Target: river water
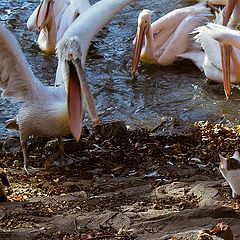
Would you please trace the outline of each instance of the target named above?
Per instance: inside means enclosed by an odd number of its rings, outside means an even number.
[[[147,8],[154,11],[152,19],[155,20],[173,9],[193,4],[194,1],[167,0],[142,0],[127,7],[119,14],[114,18],[112,22],[97,35],[93,40],[86,63],[86,73],[93,91],[99,115],[103,121],[116,120],[124,120],[127,124],[134,125],[146,125],[157,124],[163,117],[174,118],[192,122],[200,120],[222,121],[233,124],[239,124],[239,102],[240,96],[237,88],[235,88],[230,100],[226,100],[224,94],[222,84],[210,84],[206,81],[205,76],[189,61],[182,61],[168,67],[164,67],[141,64],[138,79],[132,80],[131,76],[131,60],[133,47],[131,42],[135,38],[137,19],[138,15],[141,10]],[[0,0],[0,21],[12,31],[19,41],[28,61],[37,77],[46,84],[53,84],[55,78],[55,74],[57,61],[54,56],[46,56],[39,50],[36,42],[38,35],[36,30],[32,32],[28,31],[26,27],[27,19],[38,4],[38,0]],[[5,129],[4,124],[6,120],[15,116],[19,106],[12,104],[5,100],[0,99],[0,140],[14,133]],[[90,124],[87,116],[86,124]]]

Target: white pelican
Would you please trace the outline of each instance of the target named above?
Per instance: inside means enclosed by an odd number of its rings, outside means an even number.
[[[57,47],[58,64],[56,77],[55,84],[57,85],[61,85],[63,81],[62,77],[64,77],[65,67],[65,63],[63,60],[65,53],[65,48],[72,47],[69,45],[74,45],[78,46],[82,50],[82,54],[81,58],[82,66],[84,67],[89,46],[92,39],[101,28],[105,25],[123,8],[128,4],[135,0],[101,0],[93,5],[86,11],[77,18],[71,25],[64,34],[61,40],[58,42]]]
[[[208,27],[211,35],[214,39],[220,43],[225,54],[222,54],[223,77],[224,87],[225,93],[228,99],[229,95],[230,97],[231,89],[231,82],[234,82],[233,79],[232,73],[235,73],[236,82],[234,83],[239,84],[240,84],[240,31],[231,29],[224,26],[219,26],[215,24],[208,24]]]
[[[229,42],[234,36],[230,34],[231,30],[218,24],[208,23],[207,26],[198,27],[194,32],[198,34],[194,38],[201,46],[205,52],[199,51],[186,52],[178,56],[190,59],[203,71],[208,79],[218,82],[222,82],[224,85],[224,89],[226,97],[229,98],[231,90],[231,83],[240,84],[240,72],[239,67],[240,49],[236,47],[236,44],[230,46],[226,43],[222,42],[219,44],[213,34],[215,31],[219,34],[224,35],[228,34]],[[239,25],[240,7],[240,2],[236,0],[228,0],[221,16],[223,25],[235,28]],[[229,22],[230,17],[231,17],[231,21]]]
[[[194,47],[191,43],[192,36],[189,34],[198,26],[203,25],[207,21],[207,17],[210,16],[210,10],[206,7],[204,3],[200,3],[193,6],[183,8],[174,10],[170,12],[156,21],[151,24],[151,11],[147,10],[143,10],[139,15],[138,20],[138,26],[135,40],[134,41],[134,49],[132,63],[132,74],[135,75],[138,65],[140,59],[146,62],[163,65],[167,65],[171,64],[176,60],[178,55],[187,51]],[[144,39],[145,41],[145,46],[143,47]]]
[[[35,78],[30,68],[25,59],[17,41],[9,31],[0,25],[0,86],[4,91],[1,96],[14,100],[22,101],[23,104],[16,118],[8,121],[8,126],[19,127],[20,138],[24,159],[24,168],[27,173],[27,140],[30,135],[49,136],[54,136],[61,137],[71,132],[78,142],[81,134],[84,111],[82,96],[83,96],[90,115],[95,125],[99,124],[93,97],[89,88],[88,83],[83,70],[88,49],[91,40],[103,25],[109,22],[120,10],[134,0],[101,0],[90,8],[89,13],[81,14],[64,35],[63,39],[59,42],[58,51],[60,73],[59,77],[64,80],[60,87],[43,86],[43,84]],[[61,140],[60,142],[60,152],[63,149]],[[83,27],[79,30],[79,24]]]
[[[64,85],[58,87],[44,86],[39,80],[35,78],[24,56],[16,39],[7,29],[0,25],[0,86],[3,90],[2,97],[7,98],[14,102],[18,101],[23,103],[16,118],[8,121],[8,125],[17,127],[19,131],[24,160],[24,168],[27,173],[27,140],[30,135],[45,136],[53,136],[60,137],[72,133],[76,140],[78,141],[81,134],[83,117],[84,113],[82,98],[82,92],[85,91],[84,87],[79,80],[87,82],[83,72],[81,64],[77,63],[81,59],[69,59],[69,77],[65,78],[66,82],[66,91]],[[88,105],[91,106],[95,104],[93,103]]]
[[[48,54],[54,54],[55,52],[56,44],[61,38],[66,30],[76,18],[91,6],[88,0],[41,0],[41,4],[37,7],[29,18],[27,24],[28,29],[31,30],[33,29],[35,25],[40,32],[38,39],[39,46],[42,51]]]
[[[197,34],[193,37],[197,43],[199,43],[204,51],[193,51],[184,53],[179,55],[179,56],[187,59],[191,59],[201,71],[204,71],[205,76],[209,79],[216,82],[222,83],[224,82],[222,64],[221,51],[221,47],[216,39],[213,38],[212,29],[213,23],[209,23],[205,26],[202,26],[195,29],[193,32]],[[231,83],[239,84],[239,79],[238,74],[239,70],[235,66],[236,59],[240,56],[240,50],[236,48],[232,48],[232,55],[233,57],[231,65],[232,66],[231,75]],[[217,24],[213,25],[221,29],[224,26]]]

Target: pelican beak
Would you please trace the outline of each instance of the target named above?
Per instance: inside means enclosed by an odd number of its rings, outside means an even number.
[[[70,130],[76,141],[78,142],[80,138],[82,130],[82,124],[84,116],[83,102],[82,99],[82,90],[77,71],[75,67],[75,65],[72,61],[68,61],[69,73],[68,89],[67,94],[68,117]]]
[[[135,40],[134,41],[134,48],[132,62],[132,74],[133,78],[135,76],[138,69],[138,66],[140,59],[141,52],[144,41],[144,38],[146,34],[147,28],[147,26],[142,24],[139,24],[138,27]]]
[[[36,25],[38,30],[41,31],[49,21],[52,16],[53,12],[53,4],[52,0],[42,0],[38,8],[36,19]]]
[[[231,83],[230,76],[231,78],[230,69],[230,55],[232,51],[232,47],[229,45],[223,45],[225,46],[221,46],[221,58],[222,62],[223,80],[224,90],[227,100],[230,96],[231,92]]]
[[[236,5],[238,1],[239,0],[228,0],[226,3],[226,5],[223,11],[223,25],[226,26],[227,26],[228,23],[231,16]]]
[[[68,95],[68,114],[70,130],[76,141],[79,141],[81,135],[82,129],[82,124],[84,116],[83,98],[88,109],[90,116],[93,121],[95,126],[101,122],[97,116],[96,109],[93,96],[90,90],[87,79],[84,73],[80,58],[74,60],[68,61],[69,69]]]

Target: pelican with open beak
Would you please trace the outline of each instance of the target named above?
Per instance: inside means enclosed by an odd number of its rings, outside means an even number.
[[[84,107],[87,107],[89,114],[95,125],[99,124],[100,121],[97,115],[93,96],[84,73],[84,66],[89,46],[92,39],[99,30],[127,5],[134,0],[103,0],[98,2],[83,14],[79,16],[65,33],[63,38],[59,41],[57,50],[59,61],[57,79],[61,77],[62,82],[57,86],[44,86],[40,80],[36,79],[29,65],[26,60],[16,39],[6,28],[0,25],[0,88],[3,89],[2,97],[10,99],[14,102],[18,101],[22,103],[21,107],[15,119],[9,119],[6,126],[19,130],[24,160],[24,168],[27,173],[27,143],[29,136],[33,135],[38,136],[54,136],[59,138],[59,152],[63,154],[63,146],[61,137],[72,133],[77,142],[80,139],[84,114]],[[84,28],[79,29],[79,25],[84,26]]]

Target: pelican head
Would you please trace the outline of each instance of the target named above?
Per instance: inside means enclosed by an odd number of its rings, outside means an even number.
[[[38,30],[41,31],[48,23],[52,17],[53,15],[53,10],[54,0],[41,0],[41,2],[38,8],[36,20],[36,25]]]
[[[144,39],[146,35],[149,30],[151,22],[151,16],[152,12],[149,10],[145,9],[139,14],[138,21],[138,26],[136,36],[134,42],[134,48],[132,62],[132,74],[133,76],[136,74],[138,67],[138,66],[140,59],[141,51],[144,43]]]
[[[58,43],[57,50],[58,56],[61,60],[62,65],[62,69],[63,78],[65,82],[67,95],[67,99],[68,117],[70,130],[76,141],[79,141],[81,135],[82,127],[82,122],[84,117],[83,96],[85,100],[91,116],[94,120],[98,121],[96,114],[95,115],[96,110],[93,97],[89,88],[87,79],[84,73],[82,59],[81,61],[82,56],[81,43],[80,39],[75,36],[66,40],[62,40]]]

